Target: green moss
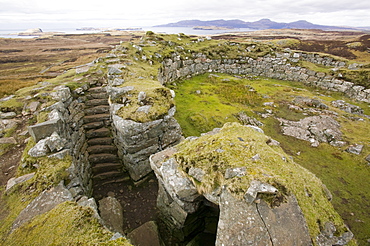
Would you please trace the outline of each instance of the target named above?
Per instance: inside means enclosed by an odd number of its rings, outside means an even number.
[[[182,169],[186,172],[192,167],[201,168],[206,174],[201,182],[194,182],[200,192],[209,192],[222,185],[226,185],[229,190],[236,196],[240,198],[245,194],[252,180],[257,180],[286,188],[285,193],[291,194],[295,195],[306,219],[312,238],[315,238],[320,232],[320,226],[327,221],[333,221],[340,233],[347,231],[342,220],[324,194],[321,181],[313,174],[306,169],[297,164],[278,147],[271,147],[266,143],[269,138],[265,135],[258,132],[248,127],[243,126],[237,123],[226,123],[219,133],[212,135],[205,135],[195,140],[186,140],[177,146],[178,152],[174,155]],[[224,175],[227,168],[247,167],[247,175],[244,177],[237,177],[225,180]],[[251,158],[258,154],[260,159],[255,161]],[[306,195],[308,190],[310,196]],[[316,222],[321,221],[321,225]]]
[[[299,63],[300,66],[316,72],[323,72],[327,74],[331,74],[332,72],[331,67],[323,66],[325,65],[316,64],[306,61],[301,60]]]
[[[6,101],[0,102],[0,111],[7,112],[11,111],[20,112],[23,108],[23,103],[20,99],[14,98],[13,98]]]
[[[47,213],[37,216],[30,222],[22,226],[9,235],[4,242],[4,245],[77,245],[132,245],[125,239],[121,238],[113,241],[108,240],[114,235],[106,229],[99,223],[97,219],[93,217],[93,212],[91,208],[79,206],[73,202],[66,202],[59,205]]]
[[[164,87],[157,82],[145,80],[142,80],[140,84],[131,82],[125,84],[126,87],[131,85],[135,87],[135,90],[131,91],[129,95],[125,95],[126,99],[131,101],[129,105],[118,110],[117,115],[125,119],[132,120],[138,122],[147,122],[163,118],[164,116],[168,114],[169,109],[174,106],[174,101],[171,95],[170,89]],[[141,91],[146,93],[145,103],[141,104],[138,100],[138,96]],[[144,112],[138,111],[139,107],[144,106],[144,105],[151,106],[148,113]],[[123,99],[117,99],[118,102]]]

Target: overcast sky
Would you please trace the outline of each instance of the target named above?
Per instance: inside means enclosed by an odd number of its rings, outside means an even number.
[[[151,0],[66,0],[0,0],[0,29],[17,29],[38,28],[84,27],[88,26],[101,27],[127,27],[150,26],[191,19],[209,20],[220,19],[240,19],[246,21],[256,21],[263,18],[268,18],[277,22],[290,22],[300,20],[306,20],[315,24],[343,26],[370,26],[370,0],[364,0],[256,0]]]

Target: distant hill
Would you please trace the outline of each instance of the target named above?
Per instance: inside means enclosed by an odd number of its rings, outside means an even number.
[[[350,27],[331,26],[321,25],[314,24],[307,21],[303,20],[287,23],[281,23],[272,21],[269,19],[263,19],[253,22],[246,22],[238,19],[232,20],[225,20],[221,19],[219,20],[202,21],[200,20],[185,20],[174,23],[172,23],[161,25],[156,26],[159,27],[181,27],[212,26],[230,28],[234,29],[235,28],[246,28],[259,30],[266,29],[311,29],[334,30],[358,30],[358,28]]]

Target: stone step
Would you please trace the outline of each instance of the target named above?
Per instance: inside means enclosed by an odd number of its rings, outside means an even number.
[[[86,100],[85,104],[87,108],[92,107],[103,105],[109,105],[108,100],[106,99],[92,99],[87,101]]]
[[[104,93],[90,93],[86,95],[86,97],[88,100],[97,99],[104,99],[108,100],[108,95],[105,91]]]
[[[94,145],[87,148],[87,152],[91,155],[92,154],[99,154],[104,153],[117,154],[117,150],[116,146],[110,145]]]
[[[119,170],[120,172],[123,168],[123,165],[120,163],[117,162],[113,163],[101,163],[97,164],[92,167],[92,170],[94,174],[97,174],[105,172],[115,170]]]
[[[104,87],[93,87],[89,89],[88,92],[93,93],[91,94],[102,93],[106,93],[106,88]]]
[[[100,121],[98,122],[94,122],[88,123],[83,125],[84,129],[88,130],[92,129],[96,129],[101,128],[105,126],[105,122],[104,121]]]
[[[113,143],[113,139],[110,137],[104,137],[100,138],[93,138],[88,140],[87,142],[89,146],[100,145],[109,145]]]
[[[110,120],[110,114],[95,114],[93,115],[89,115],[84,117],[83,120],[85,124],[93,122],[105,121]]]
[[[130,181],[131,179],[128,175],[127,176],[119,177],[115,177],[115,178],[103,181],[101,181],[99,182],[99,186],[102,186],[114,183],[118,183]]]
[[[94,129],[87,131],[85,135],[86,135],[86,138],[90,139],[94,138],[98,138],[109,137],[111,136],[111,131],[107,128],[101,128],[99,129]]]
[[[118,177],[122,176],[122,172],[117,170],[114,170],[112,171],[101,173],[98,174],[93,176],[93,180],[96,181],[100,180],[113,179],[117,177]]]
[[[117,155],[113,154],[107,154],[103,153],[105,154],[93,154],[88,156],[89,162],[93,165],[103,163],[108,163],[113,162],[111,163],[119,162],[119,159]]]
[[[98,106],[90,108],[86,108],[85,111],[85,115],[92,115],[101,114],[105,114],[109,113],[110,109],[110,106],[106,105],[100,105],[102,106]]]

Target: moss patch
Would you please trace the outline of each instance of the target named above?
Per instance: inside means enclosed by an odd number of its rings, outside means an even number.
[[[10,234],[4,242],[4,245],[125,245],[127,246],[132,245],[125,239],[121,238],[113,241],[109,241],[113,234],[103,227],[93,216],[93,212],[91,208],[79,206],[73,202],[66,202],[59,205],[49,212],[36,217],[29,223],[20,227]]]
[[[159,84],[151,81],[142,81],[142,83],[125,83],[126,86],[134,85],[134,90],[129,92],[129,94],[123,96],[127,102],[129,100],[128,106],[122,108],[118,110],[117,115],[124,119],[132,120],[138,122],[147,122],[163,118],[164,116],[168,114],[169,109],[174,106],[174,101],[171,95],[170,89],[164,87]],[[138,99],[139,92],[145,92],[145,99],[140,103]],[[139,108],[143,106],[148,106],[150,107],[148,111],[143,113]],[[115,101],[118,102],[123,99],[120,98]]]
[[[280,187],[285,187],[285,192],[290,193],[295,195],[307,221],[312,238],[315,238],[320,232],[320,226],[324,225],[326,221],[332,221],[337,227],[340,233],[346,231],[345,227],[342,220],[326,197],[323,190],[321,181],[313,174],[306,169],[292,161],[279,147],[270,147],[266,142],[270,139],[265,135],[260,133],[251,128],[243,126],[237,123],[227,123],[217,134],[205,135],[195,140],[186,140],[177,146],[178,151],[175,156],[182,169],[186,172],[192,167],[200,168],[206,173],[202,182],[194,182],[201,192],[209,192],[222,185],[226,185],[231,192],[240,198],[245,194],[252,180],[257,180],[271,184]],[[228,179],[223,178],[227,168],[237,168],[239,167],[246,167],[247,176]],[[260,156],[255,160],[253,160],[256,155]]]

